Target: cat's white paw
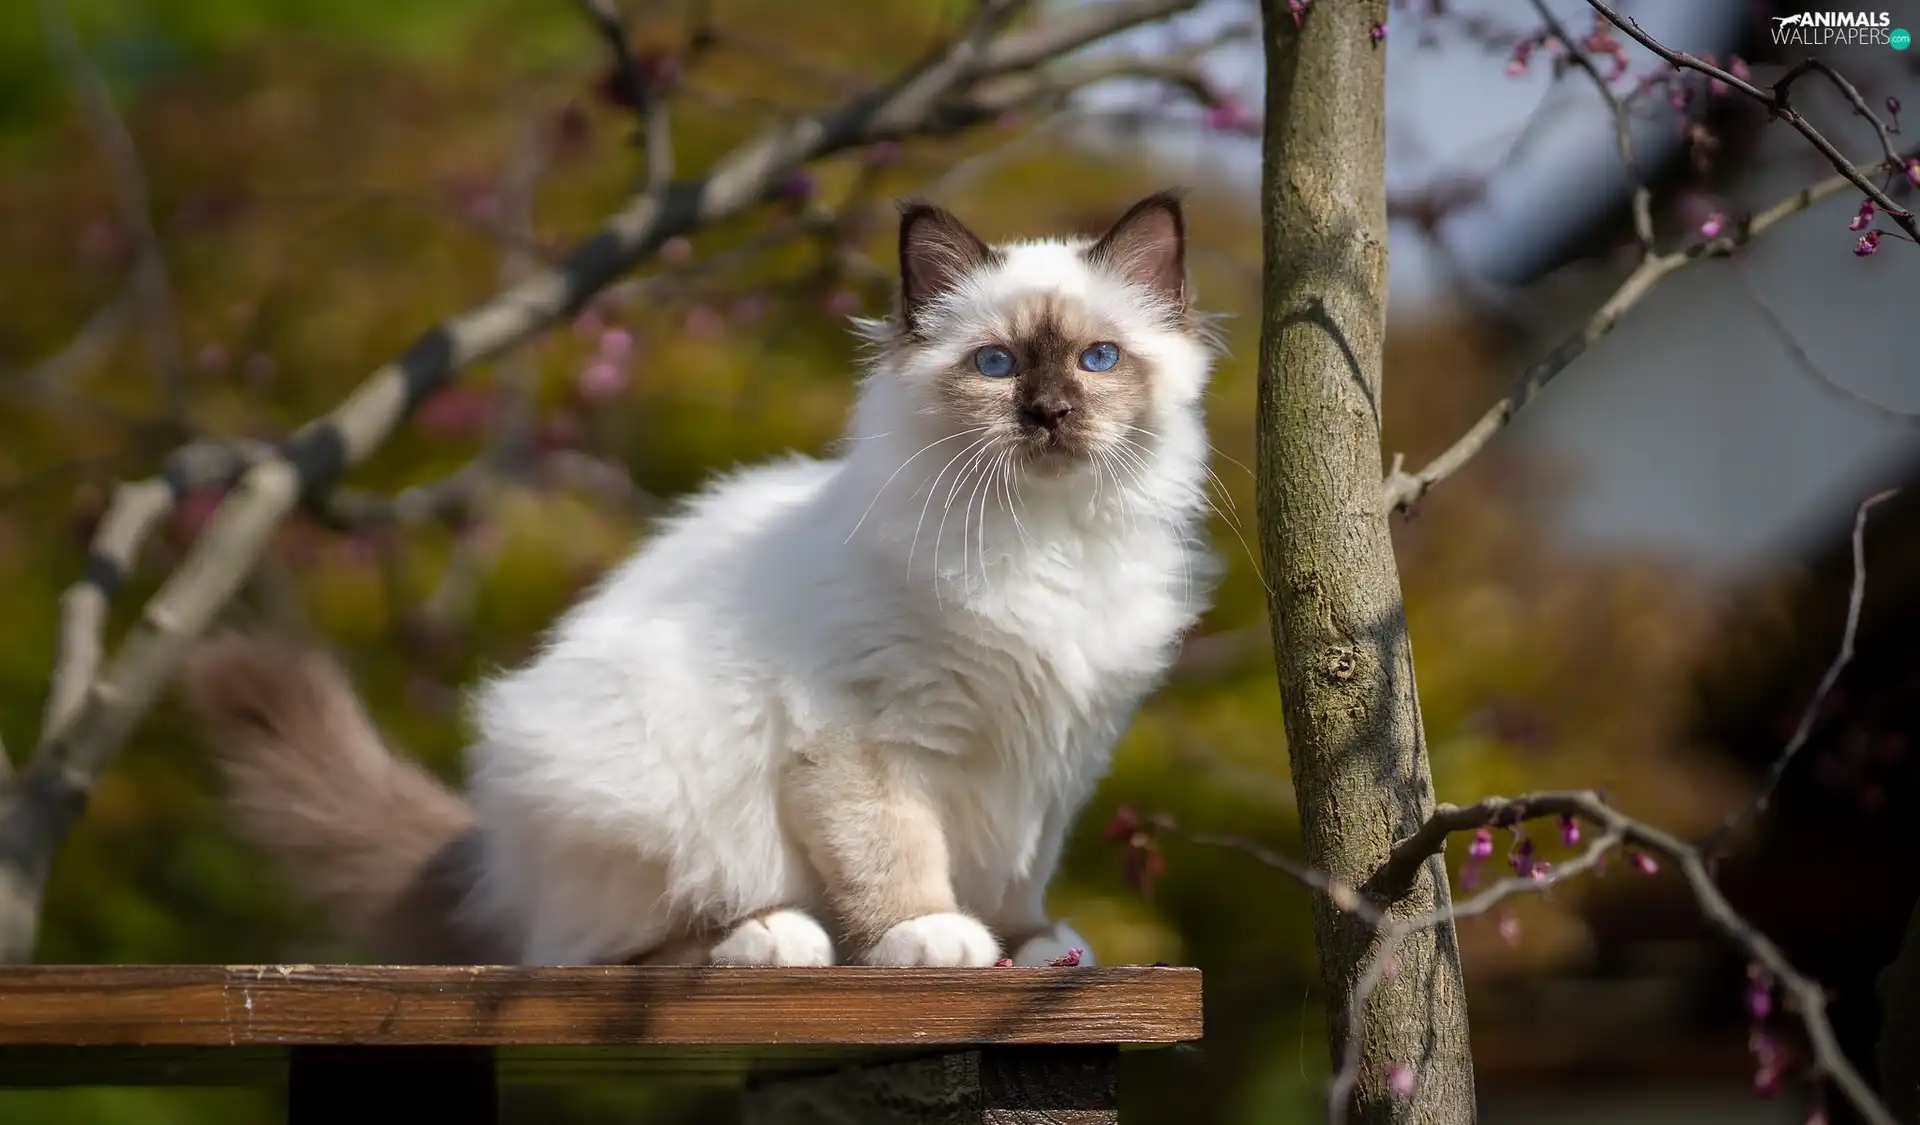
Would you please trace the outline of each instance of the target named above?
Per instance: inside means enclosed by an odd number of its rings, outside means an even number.
[[[957,912],[922,916],[894,925],[864,957],[868,964],[882,966],[978,967],[992,966],[1000,957],[999,943],[979,921]]]
[[[1065,957],[1071,949],[1081,950],[1078,966],[1087,967],[1095,965],[1096,961],[1085,939],[1065,923],[1055,923],[1052,928],[1025,941],[1011,959],[1017,967],[1043,967],[1051,961]]]
[[[834,965],[834,952],[831,938],[822,926],[810,916],[798,910],[782,909],[742,922],[709,952],[711,963],[747,966],[817,967]]]

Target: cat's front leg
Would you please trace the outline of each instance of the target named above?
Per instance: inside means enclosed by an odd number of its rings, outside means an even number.
[[[1047,815],[1033,862],[1027,872],[1009,887],[994,923],[996,931],[1006,939],[1015,966],[1036,968],[1068,957],[1071,951],[1079,950],[1078,966],[1090,966],[1096,963],[1087,941],[1065,922],[1053,922],[1045,908],[1045,892],[1054,872],[1072,814],[1063,804],[1055,806]]]
[[[912,750],[841,743],[804,755],[786,775],[783,792],[793,824],[802,837],[849,943],[867,964],[901,966],[991,966],[1001,955],[997,940],[981,922],[959,911],[952,882],[948,846],[936,804]]]

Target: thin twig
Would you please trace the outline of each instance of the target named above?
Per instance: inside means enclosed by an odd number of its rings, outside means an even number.
[[[1840,152],[1838,148],[1789,103],[1789,89],[1793,80],[1816,69],[1837,78],[1830,68],[1806,63],[1791,70],[1773,87],[1760,87],[1724,69],[1687,53],[1668,48],[1649,35],[1632,19],[1621,14],[1604,0],[1586,0],[1593,9],[1640,44],[1676,68],[1693,70],[1723,83],[1766,107],[1771,115],[1795,128],[1844,176],[1891,217],[1913,241],[1920,242],[1920,226],[1912,213],[1895,202]],[[1886,129],[1845,80],[1842,91],[1849,91],[1857,111],[1868,117],[1880,133],[1884,160],[1871,167],[1900,166]]]
[[[1845,385],[1831,376],[1814,361],[1780,314],[1764,297],[1750,272],[1739,258],[1731,258],[1731,262],[1748,298],[1798,368],[1816,383],[1835,394],[1867,409],[1885,419],[1910,425],[1920,423],[1920,412],[1907,411],[1888,406],[1865,394]]]
[[[1435,486],[1471,461],[1496,435],[1556,377],[1617,326],[1623,316],[1669,276],[1696,261],[1729,256],[1771,227],[1854,184],[1855,175],[1835,175],[1787,196],[1723,235],[1695,242],[1679,250],[1643,258],[1594,314],[1579,328],[1542,358],[1529,366],[1502,397],[1444,451],[1415,473],[1396,468],[1388,473],[1382,487],[1383,510],[1407,512]],[[1878,160],[1861,163],[1854,171],[1878,168]]]
[[[1898,494],[1899,489],[1889,489],[1868,497],[1856,510],[1851,539],[1853,572],[1844,628],[1839,648],[1823,675],[1792,734],[1769,768],[1758,791],[1749,803],[1734,811],[1700,846],[1701,853],[1710,858],[1716,856],[1724,843],[1746,820],[1764,812],[1790,765],[1808,741],[1830,695],[1853,657],[1866,588],[1865,533],[1867,519],[1872,508]]]
[[[1576,817],[1603,830],[1603,839],[1660,856],[1678,866],[1703,916],[1714,929],[1777,980],[1799,1014],[1813,1048],[1813,1076],[1830,1078],[1871,1125],[1896,1125],[1896,1121],[1842,1051],[1826,1013],[1827,995],[1819,982],[1799,972],[1776,945],[1735,910],[1712,878],[1709,851],[1616,810],[1593,791],[1539,792],[1515,798],[1488,797],[1470,806],[1439,805],[1417,832],[1396,846],[1382,869],[1414,869],[1442,851],[1450,834],[1482,827],[1502,827],[1547,816]],[[1542,882],[1549,883],[1569,864],[1553,868]]]
[[[1637,161],[1632,135],[1632,119],[1628,106],[1614,91],[1611,83],[1568,31],[1544,0],[1531,0],[1536,12],[1550,33],[1560,41],[1572,62],[1587,74],[1610,111],[1620,158],[1632,184],[1632,211],[1636,238],[1644,255],[1653,255],[1656,251],[1651,205],[1651,191]]]
[[[174,318],[168,269],[152,218],[148,182],[135,144],[105,82],[85,52],[63,0],[40,0],[39,6],[45,35],[67,72],[91,133],[106,159],[112,179],[119,219],[137,248],[130,289],[137,295],[150,360],[167,415],[177,421],[185,417],[185,364]]]

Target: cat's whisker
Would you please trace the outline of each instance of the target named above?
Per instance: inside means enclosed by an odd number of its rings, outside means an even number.
[[[1146,502],[1156,508],[1170,527],[1177,528],[1182,524],[1166,503],[1150,493],[1142,474],[1151,472],[1151,467],[1145,455],[1147,451],[1133,452],[1140,448],[1123,437],[1111,450],[1120,466],[1126,470]],[[1184,549],[1178,552],[1180,560],[1182,597],[1187,604],[1193,603],[1195,590],[1189,553]]]
[[[945,524],[950,514],[952,504],[960,489],[969,479],[974,467],[991,451],[991,437],[982,440],[979,448],[957,474],[943,504],[942,517],[936,529],[936,539],[933,551],[935,588],[937,604],[944,610],[944,603],[940,600],[942,591],[940,583],[941,551]],[[965,510],[963,510],[962,559],[961,573],[963,584],[967,580]]]
[[[912,582],[913,564],[917,549],[917,542],[923,528],[925,519],[940,480],[950,468],[976,448],[990,441],[990,437],[982,437],[965,447],[944,465],[928,485],[927,495],[914,530],[907,559],[907,581]],[[936,547],[936,557],[933,564],[933,575],[937,589],[939,566]]]
[[[963,430],[939,439],[924,446],[906,459],[882,484],[842,544],[848,543],[864,523],[887,488],[917,458],[929,450],[948,441],[961,437],[985,431],[988,427],[982,425]]]

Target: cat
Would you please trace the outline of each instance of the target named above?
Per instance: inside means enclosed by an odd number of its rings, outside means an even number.
[[[1204,541],[1208,451],[1201,401],[1217,341],[1190,301],[1181,197],[1163,192],[1137,202],[1102,236],[986,244],[950,212],[918,200],[900,205],[898,298],[892,316],[855,323],[872,352],[836,459],[786,458],[712,482],[559,620],[529,663],[479,685],[465,800],[385,748],[338,667],[319,652],[240,634],[208,641],[189,664],[187,689],[224,761],[243,832],[290,864],[296,885],[391,960],[970,966],[1043,964],[1087,943],[1043,903],[1066,836],[1138,704],[1161,681],[1208,598],[1217,570]]]

